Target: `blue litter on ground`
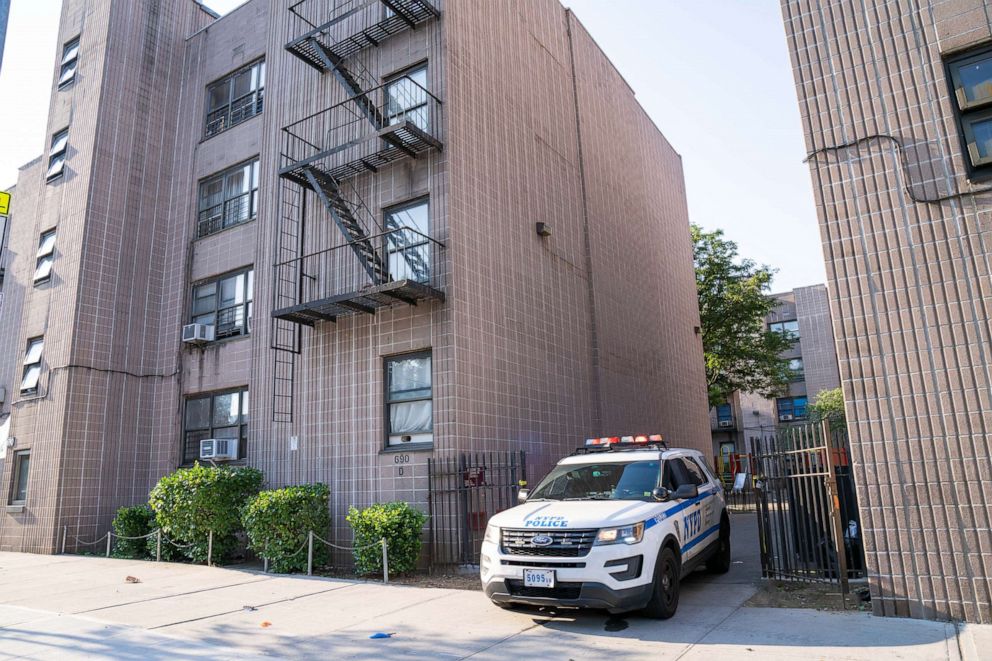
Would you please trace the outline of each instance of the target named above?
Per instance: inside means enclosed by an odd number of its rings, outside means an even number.
[[[378,632],[369,636],[370,639],[378,639],[391,638],[392,633],[386,633]]]

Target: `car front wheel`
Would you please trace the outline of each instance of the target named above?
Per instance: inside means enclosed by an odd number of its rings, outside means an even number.
[[[661,552],[656,563],[653,593],[651,598],[644,610],[644,614],[650,617],[658,619],[667,619],[673,616],[677,609],[679,598],[681,569],[679,560],[673,550],[669,547],[665,547]]]

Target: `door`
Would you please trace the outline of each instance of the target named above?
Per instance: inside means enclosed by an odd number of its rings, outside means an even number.
[[[683,563],[698,554],[701,549],[699,544],[700,536],[704,529],[704,509],[701,502],[705,499],[701,497],[679,501],[673,506],[674,513],[672,517],[675,522]],[[665,460],[663,471],[663,486],[672,491],[685,484],[700,486],[695,480],[693,472],[688,469],[685,464],[686,458],[680,457],[672,457]]]

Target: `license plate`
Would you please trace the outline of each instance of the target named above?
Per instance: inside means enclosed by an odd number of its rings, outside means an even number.
[[[554,588],[555,584],[555,570],[523,569],[524,587]]]

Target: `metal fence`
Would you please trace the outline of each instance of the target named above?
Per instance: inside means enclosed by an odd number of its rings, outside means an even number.
[[[754,493],[757,511],[762,570],[764,577],[792,580],[839,583],[842,594],[848,593],[848,579],[863,576],[864,566],[863,549],[860,542],[860,528],[848,458],[847,435],[842,429],[831,430],[827,422],[819,424],[799,425],[781,430],[777,435],[759,439],[755,455],[757,470]]]
[[[452,458],[428,459],[430,524],[430,562],[432,567],[459,564],[477,564],[488,519],[498,512],[516,505],[521,481],[526,479],[525,453],[521,451],[464,453]]]

